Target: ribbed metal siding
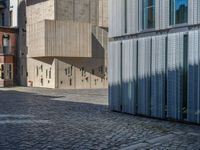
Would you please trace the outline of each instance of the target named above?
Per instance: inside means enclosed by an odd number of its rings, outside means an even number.
[[[109,105],[111,110],[117,111],[121,111],[121,42],[110,42],[109,45],[108,57],[109,59],[108,67],[109,73]]]
[[[167,64],[168,69],[167,76],[167,117],[173,119],[180,120],[183,118],[182,114],[183,94],[183,33],[177,33],[173,34],[169,34],[168,39],[168,50],[167,59],[168,57]]]
[[[126,113],[134,114],[136,113],[136,109],[137,89],[137,83],[136,85],[137,79],[137,53],[136,40],[124,40],[123,43],[122,48],[123,46],[122,53],[122,111]]]
[[[190,31],[189,34],[189,41],[188,58],[188,121],[199,123],[200,123],[200,33],[197,29],[197,31]]]
[[[165,29],[169,27],[169,0],[155,0],[155,15],[156,13],[155,18],[155,28],[159,30],[160,29]]]
[[[127,34],[131,34],[139,32],[138,31],[138,17],[139,5],[138,0],[127,0],[127,11],[126,9],[127,13],[126,12],[127,16]]]
[[[109,0],[109,12],[108,10],[109,14],[109,37],[113,37],[120,36],[125,34],[125,1],[123,0]]]
[[[150,66],[151,68],[151,38],[147,37],[148,38],[144,38],[138,39],[138,114],[145,115],[150,115],[150,102],[151,98],[150,93],[150,75],[151,71]]]
[[[188,20],[189,24],[196,24],[200,23],[200,1],[198,0],[188,0],[188,4],[189,2],[188,7]]]
[[[143,30],[143,7],[142,9],[143,5],[143,2],[142,4],[143,0],[138,0],[138,13],[139,11],[138,18],[139,16],[138,21],[138,30],[141,31]]]
[[[152,37],[152,52],[151,71],[151,115],[152,117],[165,118],[165,97],[166,91],[165,87],[166,69],[165,65],[166,63],[166,36],[164,35],[162,36],[158,36]]]

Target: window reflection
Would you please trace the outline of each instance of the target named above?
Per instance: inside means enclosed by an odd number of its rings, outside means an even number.
[[[188,0],[170,0],[170,25],[178,24],[187,23],[188,17]]]
[[[144,29],[148,29],[155,28],[155,0],[143,0],[143,14],[144,12],[143,17],[143,27]]]

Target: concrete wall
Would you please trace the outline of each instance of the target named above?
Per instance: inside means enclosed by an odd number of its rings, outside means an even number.
[[[45,1],[43,0],[42,2],[34,3],[33,4],[31,3],[33,5],[29,5],[26,8],[27,23],[28,25],[30,24],[34,24],[38,22],[42,21],[46,19],[52,20],[55,19],[55,1],[53,0],[45,0]]]
[[[36,24],[30,25],[32,26],[27,26],[27,42],[28,50],[28,54],[29,58],[31,56],[45,56],[45,23],[46,22],[42,21]]]
[[[59,73],[57,77],[58,88],[77,88],[75,89],[84,88],[106,88],[107,86],[107,81],[106,77],[107,77],[106,73],[104,72],[105,68],[104,63],[104,59],[85,58],[79,59],[81,58],[70,58],[68,59],[60,58],[56,61],[58,61],[58,67]],[[72,84],[70,87],[70,78],[72,80]],[[66,68],[70,73],[66,74]],[[71,69],[72,67],[72,71]]]
[[[35,24],[29,25],[27,27],[27,36],[28,52],[28,56],[31,57],[54,56],[55,57],[61,56],[59,57],[91,57],[91,51],[92,45],[91,41],[92,37],[91,31],[92,33],[92,28],[91,24],[67,21],[54,21],[46,20]]]
[[[78,88],[107,88],[107,30],[107,11],[106,4],[107,0],[53,0],[30,0],[27,4],[27,35],[28,57],[28,84],[37,87],[61,88],[65,89]],[[46,72],[42,71],[36,76],[37,67],[42,65],[47,71],[50,66],[55,71],[52,71],[52,78],[50,84],[48,78],[45,78]],[[41,84],[41,80],[43,80],[43,85]]]
[[[106,88],[107,86],[107,74],[105,71],[106,67],[104,65],[104,59],[85,58],[79,59],[81,58],[67,58],[69,59],[63,58],[38,58],[36,59],[28,58],[28,73],[29,71],[28,78],[28,84],[29,86],[40,87],[53,88],[68,89],[72,89],[77,88],[75,89],[86,88]],[[51,68],[51,78],[49,78],[49,72]],[[43,80],[43,85],[41,81],[41,80]],[[37,72],[38,69],[38,74]]]
[[[107,12],[108,14],[108,8],[107,6],[108,0],[41,0],[39,1],[34,3],[32,2],[28,2],[31,4],[28,4],[27,9],[27,23],[29,24],[33,24],[45,19],[60,20],[67,20],[74,21],[91,23],[91,24],[103,27],[108,27],[108,17]]]
[[[55,65],[56,63],[54,59],[53,58],[41,58],[35,59],[29,58],[27,59],[28,67],[28,74],[27,85],[29,86],[40,87],[55,88]],[[42,61],[40,60],[42,59]]]
[[[108,0],[56,0],[56,14],[55,19],[60,20],[71,20],[81,22],[87,22],[92,24],[95,25],[103,27],[108,27]]]

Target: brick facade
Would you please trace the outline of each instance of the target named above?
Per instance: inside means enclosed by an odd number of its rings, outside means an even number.
[[[12,86],[15,85],[16,78],[16,59],[17,41],[17,29],[13,28],[8,28],[0,27],[0,87]],[[6,38],[6,42],[5,40],[4,38]]]

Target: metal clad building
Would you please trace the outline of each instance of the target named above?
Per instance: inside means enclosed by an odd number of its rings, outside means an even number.
[[[148,116],[165,119],[171,119],[181,121],[187,121],[195,123],[200,123],[200,36],[200,0],[141,0],[109,0],[109,53],[108,57],[109,61],[109,101],[110,109],[116,111],[133,114],[143,115]]]

